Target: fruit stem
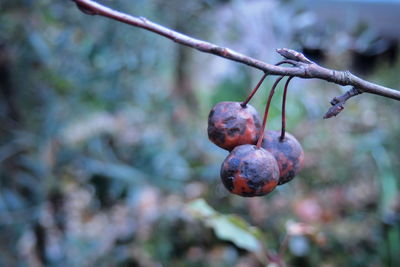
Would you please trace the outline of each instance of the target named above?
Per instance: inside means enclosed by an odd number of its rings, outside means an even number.
[[[258,90],[264,80],[268,75],[266,72],[264,74],[256,86],[251,92],[245,101],[242,102],[241,105],[244,109],[248,103],[252,98],[254,95]],[[296,65],[294,63],[288,60],[283,60],[276,63],[275,66],[279,66],[283,64],[291,64],[292,66]]]
[[[292,76],[287,79],[287,80],[284,87],[283,97],[282,104],[282,125],[280,139],[279,141],[282,142],[285,138],[286,119],[286,98],[288,86],[290,82],[293,77],[294,76]]]
[[[272,87],[269,95],[265,110],[264,114],[263,121],[259,138],[257,144],[257,148],[260,148],[261,146],[264,134],[269,110],[271,101],[275,91],[275,89],[278,84],[283,78],[285,76],[281,76],[277,78]]]
[[[263,81],[264,81],[268,74],[267,75],[266,71],[260,80],[257,84],[256,86],[251,92],[245,101],[241,103],[241,105],[244,109],[248,103],[257,91],[261,85]]]

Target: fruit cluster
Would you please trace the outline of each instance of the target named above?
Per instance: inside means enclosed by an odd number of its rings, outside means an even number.
[[[290,181],[295,177],[302,167],[304,155],[302,148],[298,141],[291,135],[284,132],[285,123],[284,114],[282,121],[282,131],[264,131],[270,102],[276,85],[279,81],[277,81],[271,90],[270,96],[267,104],[262,127],[260,117],[255,108],[247,103],[249,99],[243,103],[235,102],[221,102],[217,104],[211,109],[208,119],[208,136],[211,141],[218,146],[230,152],[222,164],[220,173],[223,184],[231,193],[246,197],[261,196],[268,194],[275,189],[277,185],[281,185]],[[288,81],[285,86],[284,102],[286,94]]]

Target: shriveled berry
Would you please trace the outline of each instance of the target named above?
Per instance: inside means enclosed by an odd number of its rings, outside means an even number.
[[[222,164],[220,173],[223,184],[231,193],[246,197],[262,196],[271,192],[277,185],[279,177],[279,168],[274,156],[263,148],[258,148],[254,145],[242,145],[235,148],[227,157]]]
[[[211,109],[208,119],[208,135],[210,140],[218,146],[230,151],[237,146],[245,144],[255,144],[257,140],[261,125],[259,116],[255,108],[248,104],[243,108],[239,102],[220,102]]]
[[[275,158],[278,164],[280,172],[280,176],[279,180],[278,185],[281,185],[290,181],[296,176],[303,166],[304,155],[303,150],[300,144],[295,137],[290,134],[286,133],[284,140],[280,140],[281,133],[278,131],[266,131],[261,146],[272,154]]]

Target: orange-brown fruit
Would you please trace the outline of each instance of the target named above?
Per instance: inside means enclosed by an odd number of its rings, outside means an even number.
[[[262,148],[258,148],[254,145],[242,145],[235,148],[222,163],[220,175],[224,185],[231,193],[246,197],[263,196],[274,190],[277,185],[279,178],[279,168],[275,159],[271,153]]]
[[[275,158],[279,166],[280,176],[279,180],[278,185],[281,185],[290,181],[294,178],[303,167],[304,153],[302,148],[300,144],[295,137],[290,134],[286,133],[284,140],[280,140],[281,133],[277,131],[266,131],[261,146],[272,154]]]
[[[245,144],[255,144],[258,138],[261,124],[259,116],[255,108],[248,104],[244,107],[238,102],[220,102],[211,109],[208,119],[208,135],[210,140],[218,146],[227,150],[230,151],[237,146]]]

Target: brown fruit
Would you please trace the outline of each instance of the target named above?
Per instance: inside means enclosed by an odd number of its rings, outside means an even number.
[[[262,196],[267,194],[274,190],[277,185],[279,178],[279,167],[274,157],[269,152],[262,148],[258,148],[254,145],[242,145],[235,148],[222,163],[220,173],[223,184],[231,193],[246,197]]]
[[[230,151],[237,146],[245,144],[255,144],[257,140],[260,129],[260,118],[255,108],[248,104],[243,108],[239,102],[220,102],[211,109],[208,119],[208,135],[210,140],[218,146],[227,150]]]
[[[279,186],[292,180],[303,167],[304,154],[301,146],[297,139],[290,134],[286,133],[285,135],[285,139],[281,141],[280,138],[281,133],[277,131],[266,131],[261,146],[272,154],[275,158],[278,164],[280,172],[280,176],[278,184]]]

